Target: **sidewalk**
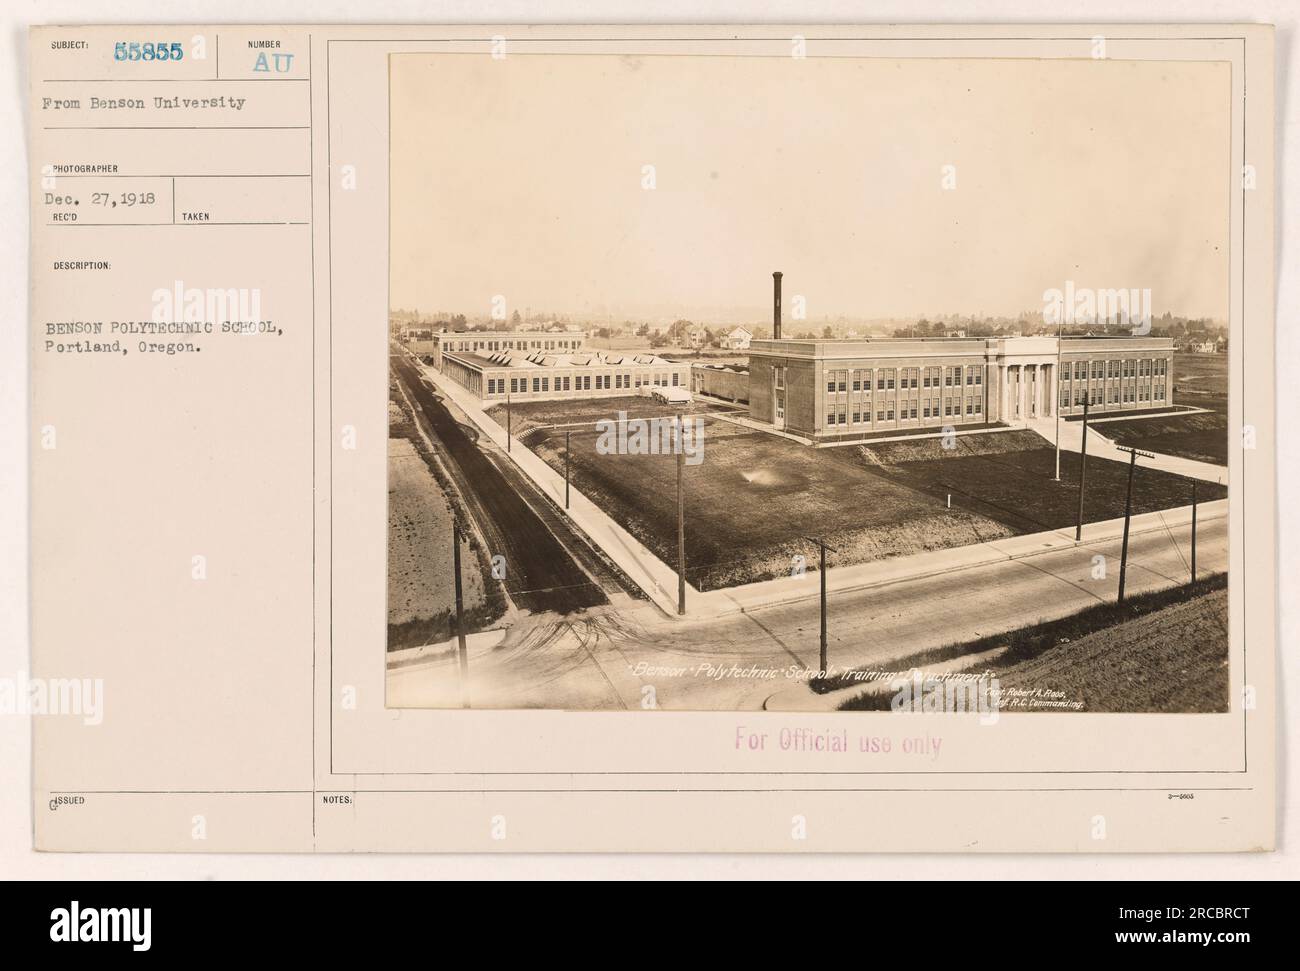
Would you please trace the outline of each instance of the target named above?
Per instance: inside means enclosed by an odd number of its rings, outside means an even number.
[[[1151,467],[1182,476],[1224,485],[1228,484],[1229,471],[1227,467],[1164,454],[1156,453],[1154,458],[1139,458],[1140,464],[1145,467]],[[1092,419],[1088,424],[1088,455],[1126,463],[1130,461],[1129,452],[1121,451],[1115,443],[1096,428]],[[1060,445],[1062,449],[1080,453],[1082,446],[1083,430],[1082,421],[1067,421],[1063,419],[1060,423]],[[1051,443],[1055,442],[1057,424],[1054,418],[1036,418],[1028,420],[1027,426]]]
[[[1018,560],[1048,552],[1114,540],[1123,536],[1123,518],[1084,525],[1081,543],[1075,543],[1073,527],[1000,539],[984,543],[922,553],[827,570],[827,592],[844,592],[908,581],[1000,562]],[[787,603],[821,595],[816,570],[810,570],[802,578],[781,578],[700,594],[687,602],[689,616],[720,615]],[[1132,516],[1130,536],[1191,525],[1191,506]],[[1198,504],[1198,524],[1228,516],[1228,499]]]
[[[827,592],[843,592],[901,582],[1074,547],[1074,529],[1069,527],[955,548],[927,552],[827,570]],[[568,515],[669,617],[677,617],[677,574],[576,489],[572,491]],[[685,620],[717,617],[819,597],[818,571],[810,569],[800,577],[784,577],[704,593],[687,584]],[[431,369],[423,369],[438,390],[456,404],[483,432],[504,450],[506,446],[506,431],[486,414],[472,394]],[[563,510],[564,500],[564,477],[516,440],[508,453],[520,469]],[[1132,516],[1132,535],[1189,525],[1191,506]],[[1118,539],[1124,530],[1122,518],[1084,525],[1082,545]],[[1198,504],[1198,521],[1203,522],[1228,516],[1228,499]],[[1067,447],[1063,426],[1062,447]],[[1090,451],[1095,437],[1090,430]]]

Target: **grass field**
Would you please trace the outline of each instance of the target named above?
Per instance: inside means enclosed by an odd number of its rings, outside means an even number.
[[[1211,411],[1186,415],[1177,415],[1101,423],[1096,426],[1098,431],[1119,444],[1225,466],[1228,461],[1228,432],[1226,411]]]
[[[954,507],[959,504],[995,521],[1017,534],[1072,526],[1077,521],[1080,455],[1063,451],[1061,457],[1061,482],[1054,482],[1055,450],[1030,430],[958,438],[954,449],[945,451],[935,439],[864,446],[860,450],[866,462],[898,484],[943,500],[951,493]],[[1128,470],[1126,464],[1092,457],[1087,462],[1084,519],[1086,523],[1118,518],[1124,514]],[[1149,468],[1140,468],[1134,476],[1133,514],[1190,504],[1190,484],[1180,477]],[[1197,486],[1200,501],[1225,497],[1228,491],[1223,487],[1203,482]]]
[[[709,590],[788,575],[801,555],[812,565],[816,550],[807,537],[820,537],[836,549],[827,556],[829,566],[856,564],[919,552],[956,547],[1073,524],[1077,505],[1077,456],[1062,454],[1063,482],[1052,482],[1054,452],[1033,432],[1001,432],[958,437],[956,450],[943,450],[938,439],[818,449],[714,419],[706,423],[702,463],[685,467],[687,580],[699,589]],[[597,454],[594,430],[571,429],[572,484],[668,564],[676,560],[676,463],[672,455]],[[534,430],[522,440],[558,472],[564,470],[564,433],[539,427],[609,417],[623,405],[615,401],[538,403],[526,418]],[[1126,469],[1117,463],[1089,460],[1088,521],[1122,516]],[[1135,512],[1185,505],[1187,487],[1180,479],[1143,469],[1135,482]],[[1200,498],[1212,498],[1206,485]]]
[[[1132,597],[1122,605],[1103,603],[1065,618],[930,651],[899,663],[899,669],[934,667],[957,658],[1001,648],[1004,653],[978,666],[999,679],[1004,704],[1038,691],[1053,693],[1069,705],[1040,709],[1031,702],[1009,705],[1009,711],[1172,712],[1228,712],[1229,675],[1226,574],[1219,574],[1191,584]],[[868,690],[841,705],[841,710],[890,710],[891,691]],[[852,685],[852,678],[842,677],[821,684],[820,691]]]
[[[1228,353],[1210,354],[1176,353],[1173,362],[1173,400],[1175,404],[1200,407],[1220,412],[1226,416],[1229,392]]]
[[[932,498],[871,472],[850,449],[813,449],[778,437],[712,421],[705,432],[702,463],[685,467],[687,580],[699,589],[709,590],[789,574],[800,555],[813,562],[815,549],[805,537],[823,536],[837,549],[828,559],[832,565],[863,562],[922,550],[953,547],[1009,535],[1010,531],[989,518],[960,507],[948,511]],[[595,433],[572,434],[572,478],[574,487],[594,501],[665,562],[676,561],[676,465],[673,455],[597,454]],[[537,432],[529,444],[553,469],[564,469],[563,434]]]
[[[660,403],[647,396],[630,395],[619,397],[596,399],[574,399],[553,401],[513,402],[509,408],[512,435],[522,440],[531,432],[544,426],[563,425],[572,426],[575,433],[580,430],[578,426],[591,425],[602,419],[615,419],[622,410],[631,418],[670,417],[679,413],[686,415],[704,415],[734,411],[736,407],[714,402],[696,400],[684,405],[677,405]],[[503,429],[507,423],[507,405],[497,404],[485,410]]]
[[[388,625],[387,650],[444,642],[454,633],[451,621],[454,608],[453,557],[451,548],[452,508],[445,488],[434,474],[430,459],[407,406],[394,388],[389,403],[387,603]],[[500,616],[505,608],[495,585],[485,590],[482,566],[473,544],[466,537],[461,546],[464,606],[471,630],[480,629]]]

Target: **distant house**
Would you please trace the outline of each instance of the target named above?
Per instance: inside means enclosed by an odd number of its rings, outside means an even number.
[[[707,328],[700,326],[689,329],[687,336],[689,346],[695,349],[701,348],[709,343],[709,334]]]
[[[1192,342],[1191,349],[1194,353],[1213,354],[1218,352],[1218,342],[1214,340]]]
[[[738,326],[725,335],[722,342],[724,347],[731,350],[747,350],[753,337],[753,333],[743,327]]]

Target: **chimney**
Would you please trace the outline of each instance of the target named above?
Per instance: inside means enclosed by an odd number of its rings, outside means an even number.
[[[782,278],[783,274],[780,270],[773,273],[774,286],[773,299],[773,337],[776,341],[781,339],[781,294]]]

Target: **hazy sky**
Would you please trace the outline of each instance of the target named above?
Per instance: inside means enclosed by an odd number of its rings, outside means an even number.
[[[1043,290],[1073,280],[1077,288],[1151,288],[1153,312],[1227,318],[1229,72],[1227,63],[1102,61],[511,55],[499,61],[479,54],[392,56],[392,302],[395,307],[487,314],[494,294],[504,295],[509,309],[643,316],[704,316],[710,308],[754,308],[758,320],[769,311],[772,270],[784,271],[786,295],[806,295],[808,316],[884,317],[943,312],[1009,314],[1041,308]],[[946,164],[956,168],[956,189],[941,187]],[[645,165],[654,165],[656,189],[642,188]]]

